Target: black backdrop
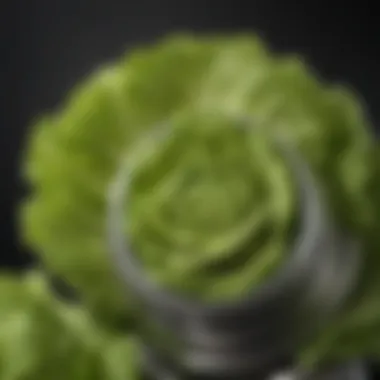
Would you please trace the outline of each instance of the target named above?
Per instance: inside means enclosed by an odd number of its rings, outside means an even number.
[[[380,119],[377,88],[380,82],[379,62],[380,36],[375,4],[371,7],[365,0],[350,6],[345,2],[332,1],[270,0],[223,1],[139,0],[17,0],[9,1],[4,4],[0,6],[1,58],[0,68],[1,106],[0,142],[2,179],[0,204],[1,242],[2,261],[4,265],[19,267],[28,263],[29,258],[18,242],[13,213],[21,192],[17,171],[19,156],[28,124],[34,115],[57,105],[67,90],[90,70],[141,41],[149,41],[169,32],[179,30],[202,31],[259,31],[276,49],[303,53],[314,66],[328,79],[346,82],[361,92],[366,101],[375,126]]]

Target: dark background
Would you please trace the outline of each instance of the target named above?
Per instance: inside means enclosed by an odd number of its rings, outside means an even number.
[[[30,258],[18,242],[13,213],[21,192],[21,187],[17,172],[19,156],[28,124],[35,115],[58,104],[67,90],[88,72],[99,64],[116,57],[126,49],[143,41],[149,41],[172,31],[259,31],[276,50],[301,52],[327,79],[348,83],[363,95],[375,126],[380,121],[380,110],[378,106],[378,87],[380,83],[380,30],[375,3],[371,6],[367,1],[356,2],[350,6],[347,2],[329,1],[274,0],[218,1],[187,1],[69,0],[14,0],[0,6],[0,33],[1,52],[0,75],[0,142],[2,179],[0,204],[1,242],[2,261],[4,265],[19,267],[28,263]]]

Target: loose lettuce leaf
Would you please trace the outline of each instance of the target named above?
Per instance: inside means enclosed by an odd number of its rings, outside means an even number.
[[[25,158],[24,173],[32,191],[22,210],[22,232],[25,239],[52,272],[62,277],[76,288],[96,317],[106,318],[110,323],[129,312],[128,305],[114,276],[109,258],[104,226],[106,215],[107,190],[124,157],[147,132],[155,130],[161,124],[175,125],[175,121],[181,118],[187,120],[211,113],[230,120],[244,118],[252,121],[252,128],[265,135],[282,134],[298,147],[323,185],[331,208],[339,225],[362,243],[363,266],[358,287],[333,327],[321,336],[321,341],[329,341],[326,356],[320,350],[310,351],[311,361],[344,352],[336,337],[332,338],[331,331],[335,331],[342,339],[352,332],[354,324],[338,321],[356,319],[364,321],[369,309],[380,310],[378,297],[372,297],[378,286],[377,278],[379,237],[376,231],[380,213],[378,203],[379,183],[373,179],[378,170],[377,144],[371,138],[370,125],[359,99],[347,89],[323,83],[298,56],[278,56],[271,52],[254,36],[239,35],[210,37],[177,36],[133,52],[118,62],[95,73],[72,91],[60,111],[43,119],[32,128]],[[374,345],[377,330],[367,334],[365,322],[357,334],[366,338],[361,343],[354,337],[349,339],[353,347],[351,354],[357,354]],[[252,180],[258,183],[261,177],[266,184],[276,165],[276,155],[268,154],[267,171],[258,157]],[[149,217],[143,215],[142,209],[148,211],[147,203],[136,201],[136,209],[129,216],[136,224],[149,221]],[[143,251],[140,255],[153,262],[144,233],[138,232],[134,236]],[[194,273],[191,269],[198,257],[179,255],[184,274]],[[295,210],[287,207],[282,221],[274,220],[282,233]],[[196,240],[200,233],[192,223],[193,247],[200,247],[199,253],[207,251],[205,243]],[[276,206],[269,206],[277,198],[268,196],[264,204],[263,221]],[[240,278],[237,274],[234,280],[220,291],[243,289]],[[249,211],[260,210],[259,197],[252,196],[248,201]],[[168,158],[152,164],[164,171],[173,164]],[[272,182],[272,194],[290,186],[279,180],[282,184]],[[238,202],[244,187],[232,190],[231,202]],[[292,193],[284,191],[285,204],[291,205]],[[285,247],[278,243],[278,250],[271,253],[278,258]],[[188,220],[196,220],[197,208],[192,208]],[[173,274],[168,273],[169,283],[178,282]],[[170,244],[165,257],[174,257]],[[172,223],[164,227],[165,233],[171,233]],[[258,223],[252,231],[261,229],[262,224]],[[197,285],[183,277],[182,282]],[[200,160],[200,167],[210,162]],[[243,168],[237,178],[243,179]]]
[[[133,379],[136,375],[136,359],[133,355],[133,339],[129,336],[121,336],[115,337],[110,333],[99,328],[85,310],[80,307],[63,303],[51,293],[45,277],[40,272],[32,272],[25,275],[17,275],[3,272],[0,276],[0,379],[5,380],[39,380],[50,379],[65,380],[69,379],[76,380],[106,380]],[[114,361],[110,369],[110,355],[112,353]],[[124,363],[116,358],[120,356],[124,357]]]

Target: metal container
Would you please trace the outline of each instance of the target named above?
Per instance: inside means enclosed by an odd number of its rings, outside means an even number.
[[[193,379],[264,379],[289,364],[300,341],[312,338],[346,298],[355,282],[358,265],[357,247],[337,230],[329,214],[322,194],[315,179],[306,163],[291,145],[279,139],[274,142],[291,169],[298,190],[300,229],[299,234],[288,254],[289,258],[276,274],[260,287],[255,289],[244,299],[222,304],[211,304],[196,302],[162,288],[146,276],[127,238],[123,233],[123,222],[125,206],[128,199],[128,187],[130,176],[128,165],[124,165],[120,170],[109,194],[108,233],[114,264],[124,284],[141,306],[141,324],[140,333],[146,371],[154,378]]]
[[[342,364],[309,374],[305,374],[297,373],[297,371],[289,371],[276,374],[277,375],[270,376],[268,380],[369,380],[368,372],[366,366],[360,361],[353,361],[351,362]]]

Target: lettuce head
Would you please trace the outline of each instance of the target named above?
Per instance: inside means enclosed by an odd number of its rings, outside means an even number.
[[[30,195],[21,208],[21,230],[24,238],[51,272],[61,277],[76,289],[83,302],[93,314],[111,324],[132,312],[123,291],[114,274],[105,231],[108,189],[120,166],[129,164],[131,176],[128,206],[125,211],[126,230],[149,274],[169,286],[205,299],[221,299],[238,296],[270,275],[281,262],[296,225],[296,194],[286,166],[269,141],[276,135],[285,136],[299,149],[326,193],[328,203],[340,227],[362,243],[362,264],[359,285],[342,311],[312,347],[302,348],[301,357],[305,361],[378,352],[380,303],[377,293],[379,235],[376,230],[380,217],[378,171],[378,147],[371,135],[371,127],[361,101],[355,93],[341,86],[325,83],[299,56],[279,55],[269,50],[259,38],[249,35],[221,36],[201,36],[177,35],[150,46],[138,48],[116,62],[99,69],[72,90],[60,109],[38,120],[31,129],[24,159],[24,175],[30,187]],[[156,131],[164,131],[168,136],[163,141],[146,138]],[[238,125],[243,125],[248,131],[242,135]]]

